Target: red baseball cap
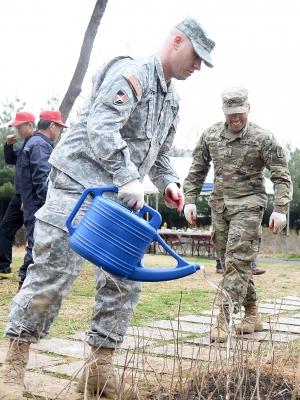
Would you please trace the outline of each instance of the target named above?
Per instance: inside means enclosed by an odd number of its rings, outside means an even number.
[[[34,122],[35,120],[35,119],[34,115],[28,112],[17,112],[16,114],[15,121],[14,121],[7,126],[12,127],[20,125],[27,122]]]
[[[69,128],[62,122],[61,117],[61,113],[60,111],[56,111],[44,110],[40,113],[40,119],[43,120],[52,121],[65,128]]]

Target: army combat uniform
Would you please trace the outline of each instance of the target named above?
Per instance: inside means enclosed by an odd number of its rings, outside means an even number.
[[[46,336],[53,321],[58,315],[62,301],[68,294],[74,281],[80,272],[84,260],[69,247],[69,235],[65,222],[85,187],[114,185],[119,187],[136,178],[143,179],[147,173],[162,194],[170,182],[178,182],[178,178],[169,161],[168,152],[172,145],[178,120],[179,99],[171,81],[167,83],[164,78],[163,70],[159,54],[154,54],[149,61],[143,63],[135,61],[128,57],[118,57],[97,70],[93,78],[93,90],[85,102],[78,117],[72,125],[64,134],[52,154],[49,161],[52,167],[49,177],[49,185],[46,203],[36,214],[34,257],[35,263],[30,266],[22,290],[14,297],[9,316],[10,321],[6,329],[6,336],[12,339],[20,337],[22,341],[32,343]],[[95,266],[97,292],[95,298],[94,313],[88,340],[90,346],[120,347],[140,295],[141,283],[110,276]],[[76,215],[75,224],[85,212],[90,200],[88,200]]]
[[[267,196],[264,183],[264,169],[267,168],[271,173],[271,180],[274,185],[274,212],[286,214],[288,205],[292,198],[292,183],[283,149],[277,142],[272,133],[249,121],[240,132],[233,134],[228,131],[226,122],[221,122],[212,126],[204,132],[193,152],[193,162],[184,184],[186,203],[195,203],[196,198],[200,193],[211,163],[214,165],[214,187],[209,200],[212,214],[213,238],[217,253],[220,257],[222,264],[226,268],[222,284],[231,297],[235,312],[239,311],[240,307],[257,301],[251,270],[251,262],[256,260],[260,245],[261,235],[261,222],[267,203]],[[228,304],[228,300],[224,299],[224,305]]]

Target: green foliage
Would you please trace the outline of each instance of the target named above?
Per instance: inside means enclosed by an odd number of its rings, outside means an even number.
[[[0,199],[9,199],[13,196],[15,191],[14,188],[13,184],[11,182],[7,182],[0,186]]]
[[[297,148],[292,151],[289,145],[289,162],[288,162],[290,173],[292,178],[293,186],[293,199],[290,205],[290,226],[298,232],[299,232],[300,228],[300,215],[299,211],[300,207],[300,149]]]
[[[5,100],[5,102],[1,102],[2,109],[0,115],[0,220],[2,219],[10,199],[14,193],[13,181],[14,179],[15,167],[6,164],[4,157],[4,145],[6,141],[6,137],[11,134],[15,134],[15,129],[8,127],[9,122],[13,121],[17,112],[21,111],[25,109],[26,103],[21,101],[17,96],[13,101]],[[19,137],[19,141],[21,140]]]

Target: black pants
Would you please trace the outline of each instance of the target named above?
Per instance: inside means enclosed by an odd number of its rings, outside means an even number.
[[[33,264],[32,251],[34,243],[34,234],[35,218],[34,214],[37,212],[40,207],[41,206],[30,206],[28,207],[24,207],[24,224],[26,228],[27,237],[28,243],[26,249],[26,254],[24,260],[24,264],[20,267],[19,274],[20,277],[22,281],[24,281],[26,277],[28,267],[32,262]]]
[[[24,218],[23,213],[20,209],[22,203],[20,194],[15,194],[12,198],[7,209],[3,219],[0,224],[0,269],[3,270],[9,267],[12,261],[12,248],[14,241],[16,233],[22,226],[24,222]],[[26,254],[24,258],[24,263],[21,268],[25,265],[26,271],[29,264],[33,262],[31,254],[28,254],[26,250]]]

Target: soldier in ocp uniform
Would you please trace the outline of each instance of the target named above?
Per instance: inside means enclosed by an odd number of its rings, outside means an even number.
[[[147,174],[163,195],[169,207],[182,209],[184,200],[177,175],[170,163],[168,152],[171,147],[177,129],[179,100],[171,79],[185,80],[201,67],[202,60],[208,67],[212,67],[211,52],[215,45],[197,20],[188,17],[172,29],[158,53],[145,62],[139,62],[126,56],[113,59],[96,71],[93,80],[92,92],[86,100],[73,125],[66,131],[49,159],[52,169],[49,176],[49,186],[45,205],[36,213],[34,259],[21,290],[13,300],[5,333],[10,340],[10,346],[0,376],[0,398],[15,400],[22,398],[24,374],[29,355],[29,345],[48,335],[51,324],[58,314],[63,300],[68,294],[74,281],[80,272],[84,260],[69,247],[69,235],[65,222],[86,187],[114,185],[118,187],[118,201],[135,210],[141,209],[144,203],[143,178]],[[113,367],[113,353],[122,343],[141,292],[141,283],[115,277],[112,279],[96,266],[96,292],[93,317],[88,335],[88,342],[91,347],[91,355],[88,359],[78,384],[79,391],[103,393],[110,398],[137,399],[138,395],[132,386],[119,381]],[[77,213],[78,220],[82,217],[88,204]]]
[[[248,115],[250,108],[248,101],[248,90],[240,87],[232,87],[222,92],[223,110],[225,117],[225,121],[213,125],[204,132],[193,152],[193,160],[189,173],[184,182],[185,203],[184,212],[188,222],[194,225],[197,214],[195,200],[200,193],[212,161],[214,168],[214,187],[210,197],[210,202],[213,228],[212,235],[217,253],[225,270],[220,286],[226,290],[229,295],[229,299],[218,295],[218,303],[221,309],[214,328],[211,333],[211,341],[226,342],[228,335],[229,309],[232,304],[235,314],[244,306],[245,314],[241,324],[235,326],[238,333],[250,333],[262,329],[262,322],[258,313],[257,298],[251,271],[251,263],[255,261],[259,250],[261,238],[261,222],[267,203],[267,196],[264,183],[264,169],[267,168],[271,173],[271,180],[274,185],[274,210],[270,218],[269,226],[273,229],[273,233],[277,234],[285,227],[288,204],[292,199],[292,183],[283,149],[278,143],[271,132],[260,127],[252,122],[248,121]]]

